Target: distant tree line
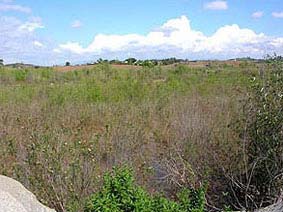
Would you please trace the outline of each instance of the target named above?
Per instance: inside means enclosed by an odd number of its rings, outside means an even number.
[[[155,59],[139,60],[135,58],[131,57],[132,58],[128,58],[123,61],[117,60],[119,59],[111,60],[103,59],[101,58],[94,62],[93,64],[106,63],[118,65],[129,65],[144,66],[148,66],[165,65],[169,65],[177,63],[185,62],[189,62],[188,61],[187,59],[179,59],[172,57],[174,58],[159,59]]]
[[[85,65],[92,65],[104,63],[108,64],[119,65],[133,65],[138,66],[153,67],[159,65],[170,65],[179,63],[196,62],[200,60],[198,60],[179,59],[174,57],[162,59],[148,59],[142,60],[131,57],[124,60],[120,60],[116,59],[111,60],[100,58],[97,60],[93,62],[88,63]],[[250,57],[246,57],[230,59],[227,61],[239,61],[246,62],[250,61],[257,62],[261,62],[274,60],[279,61],[283,61],[283,56],[279,56],[275,54],[271,56],[267,55],[264,59],[255,59]],[[70,66],[71,64],[68,60],[65,64],[65,66]],[[201,61],[206,61],[208,62],[210,60],[203,60]],[[1,59],[0,61],[0,66],[1,64]]]

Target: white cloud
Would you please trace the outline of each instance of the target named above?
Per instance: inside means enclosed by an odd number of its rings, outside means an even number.
[[[14,1],[12,0],[0,0],[0,2],[5,3],[12,3]]]
[[[53,50],[54,53],[61,53],[63,51],[59,50],[61,49],[55,48]]]
[[[0,16],[0,54],[6,62],[13,62],[22,61],[30,63],[50,65],[62,62],[67,60],[74,62],[88,62],[100,57],[105,58],[117,58],[122,59],[129,56],[142,59],[149,58],[160,58],[173,57],[195,59],[223,59],[248,56],[252,57],[261,58],[267,54],[271,54],[275,52],[278,54],[283,54],[283,37],[274,37],[268,36],[262,33],[257,33],[250,29],[242,28],[236,24],[223,26],[218,29],[212,35],[207,35],[200,31],[193,29],[189,19],[185,16],[169,20],[158,28],[156,28],[145,35],[139,34],[97,34],[89,45],[83,46],[78,42],[68,42],[58,45],[53,41],[39,37],[36,29],[44,27],[40,18],[35,18],[24,21],[14,17],[6,17]]]
[[[83,53],[88,52],[88,50],[86,50],[82,47],[81,47],[79,43],[67,42],[69,43],[59,45],[60,48],[65,50],[69,50],[74,53],[78,54],[82,54]]]
[[[219,0],[215,0],[217,1],[208,2],[204,4],[204,8],[208,10],[226,10],[228,9],[228,5],[226,1]]]
[[[36,40],[36,41],[33,42],[33,45],[40,48],[45,47],[43,46],[45,45],[40,42]]]
[[[235,24],[221,27],[215,33],[210,36],[206,36],[202,32],[192,29],[189,19],[185,16],[181,16],[180,18],[173,19],[168,21],[156,30],[148,33],[147,35],[132,34],[120,35],[111,35],[99,34],[95,36],[93,42],[86,47],[81,46],[78,42],[70,42],[59,45],[58,49],[64,52],[70,52],[76,54],[87,55],[91,54],[98,55],[111,55],[115,54],[124,55],[128,54],[153,58],[154,57],[168,57],[173,56],[201,58],[210,56],[221,57],[229,57],[248,56],[261,57],[270,52],[274,52],[283,53],[279,47],[283,48],[283,38],[275,38],[267,36],[262,33],[257,34],[257,33],[250,29],[244,29]]]
[[[31,20],[24,23],[19,26],[19,30],[24,31],[32,32],[36,30],[37,29],[44,28],[44,27],[40,18],[35,18],[31,19]]]
[[[7,1],[1,1],[4,3],[0,3],[0,11],[4,11],[5,12],[9,11],[13,11],[25,13],[30,13],[32,12],[31,8],[28,7],[15,4],[10,4],[13,2],[5,0]]]
[[[283,12],[273,12],[272,15],[273,17],[278,18],[283,18]]]
[[[257,11],[253,13],[252,14],[252,18],[253,18],[257,19],[262,17],[264,14],[262,11]]]
[[[1,25],[0,30],[0,54],[6,63],[20,62],[22,61],[28,63],[40,64],[44,65],[56,63],[60,58],[54,56],[52,50],[55,46],[54,42],[44,38],[40,37],[34,27],[22,27],[25,26],[34,26],[36,25],[26,23],[36,23],[42,26],[42,24],[39,24],[40,18],[34,18],[30,19],[25,22],[17,18],[9,16],[0,16],[0,21]]]
[[[283,48],[283,38],[275,38],[275,39],[271,41],[271,45],[272,45],[277,48]]]
[[[72,22],[71,25],[72,28],[81,28],[82,26],[82,22],[80,20],[76,20]]]

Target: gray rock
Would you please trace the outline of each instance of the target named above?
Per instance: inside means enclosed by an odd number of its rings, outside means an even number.
[[[34,194],[33,194],[25,188],[22,184],[17,181],[7,177],[0,175],[0,212],[56,212],[56,211],[49,208],[40,203],[36,198]]]
[[[254,212],[283,212],[283,201],[281,200],[277,202],[277,203],[262,209],[257,210]]]

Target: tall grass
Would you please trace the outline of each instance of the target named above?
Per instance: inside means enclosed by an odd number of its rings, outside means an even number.
[[[157,67],[151,68],[119,70],[103,64],[90,70],[81,70],[69,72],[60,72],[49,69],[26,70],[0,69],[0,173],[13,177],[19,180],[39,197],[42,202],[61,211],[82,211],[84,202],[88,196],[99,188],[104,172],[119,164],[126,164],[134,169],[138,183],[152,193],[159,191],[173,199],[181,187],[196,188],[207,185],[208,192],[207,197],[208,205],[224,206],[225,202],[221,202],[222,180],[222,170],[233,166],[236,162],[232,156],[239,151],[238,135],[229,127],[234,117],[240,115],[241,101],[244,97],[250,74],[256,71],[255,66],[195,68],[180,66],[169,68]]]

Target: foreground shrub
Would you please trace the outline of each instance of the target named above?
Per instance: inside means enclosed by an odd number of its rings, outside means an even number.
[[[283,67],[281,61],[273,58],[267,61],[269,62],[267,67],[269,71],[265,73],[265,77],[262,72],[260,77],[255,77],[252,81],[252,90],[251,95],[244,110],[245,116],[244,122],[245,128],[241,133],[243,138],[244,166],[242,167],[241,174],[236,177],[231,177],[233,191],[237,204],[240,208],[253,209],[269,205],[275,202],[282,192],[283,184]]]
[[[157,196],[152,196],[145,191],[140,187],[134,184],[134,180],[131,170],[124,168],[119,169],[114,169],[114,171],[110,173],[105,174],[104,179],[104,183],[102,189],[91,197],[85,208],[85,212],[95,212],[99,211],[104,212],[108,211],[115,212],[129,212],[133,211],[148,212],[200,212],[204,211],[204,193],[203,189],[195,190],[184,190],[178,194],[178,202],[171,201],[159,195]]]

